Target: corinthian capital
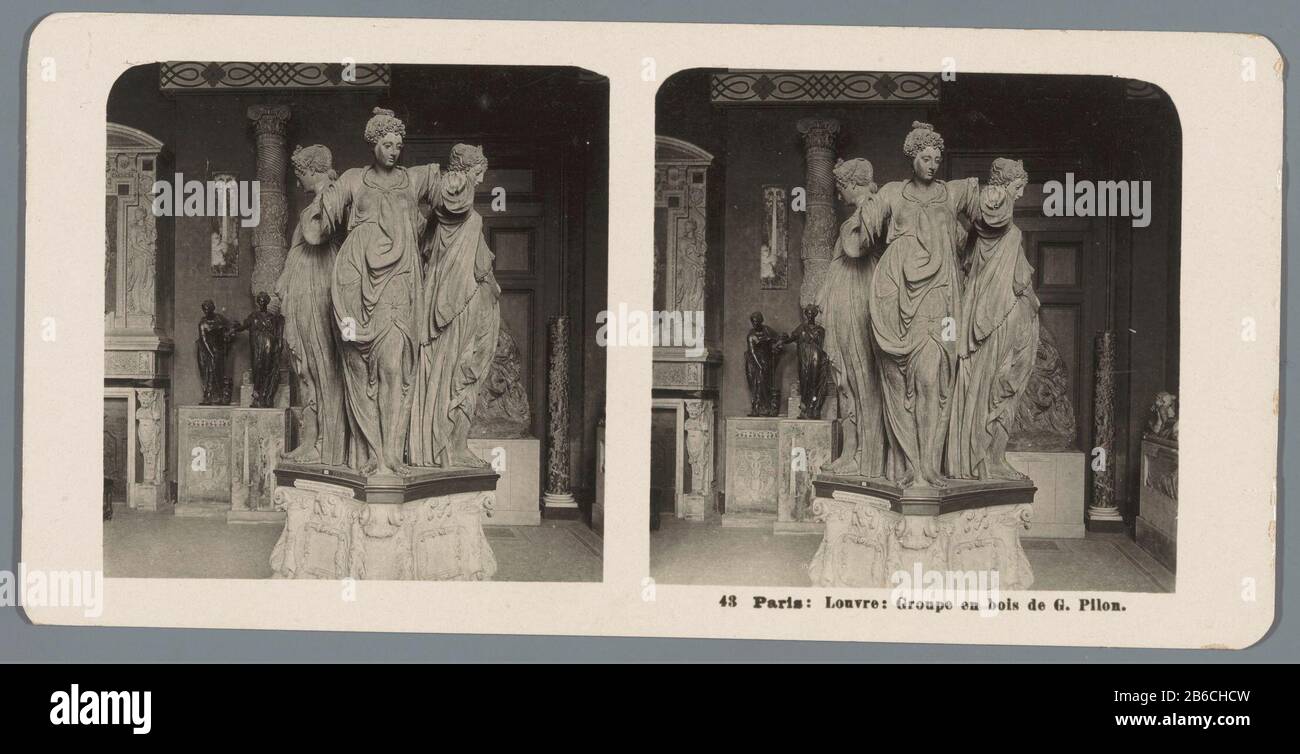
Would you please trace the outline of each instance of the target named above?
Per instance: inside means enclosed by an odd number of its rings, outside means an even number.
[[[800,119],[795,126],[804,139],[806,147],[811,148],[817,147],[826,148],[833,148],[837,136],[840,129],[840,123],[837,119],[809,117]]]
[[[255,123],[256,131],[260,134],[266,133],[284,136],[286,131],[286,124],[290,117],[291,111],[289,105],[269,105],[262,104],[250,106],[247,110],[247,117]]]

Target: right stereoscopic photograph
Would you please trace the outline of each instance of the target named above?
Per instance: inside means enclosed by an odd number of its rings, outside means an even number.
[[[932,72],[691,69],[665,80],[657,95],[654,213],[655,333],[651,434],[650,573],[660,583],[756,586],[892,587],[902,575],[938,571],[992,574],[1002,589],[1173,592],[1177,562],[1180,224],[1182,139],[1177,107],[1161,89],[1143,81],[1112,77]]]

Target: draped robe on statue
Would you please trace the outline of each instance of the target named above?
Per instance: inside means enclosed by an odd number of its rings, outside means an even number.
[[[825,346],[838,392],[840,416],[856,428],[857,468],[854,472],[869,477],[884,476],[885,440],[882,425],[882,399],[879,373],[870,339],[869,291],[880,255],[867,248],[857,215],[842,223],[834,258],[830,264],[818,300],[826,333]]]
[[[426,243],[427,256],[423,295],[424,308],[418,323],[418,353],[414,403],[411,414],[410,463],[420,466],[457,466],[469,461],[466,438],[478,401],[478,395],[492,365],[500,323],[499,301],[500,289],[493,275],[493,255],[483,235],[483,219],[473,207],[475,186],[462,171],[448,171],[441,185],[441,199],[434,208],[437,222]]]
[[[341,365],[330,291],[338,248],[331,238],[319,246],[306,242],[301,222],[295,228],[283,271],[276,285],[276,294],[281,302],[281,312],[284,317],[284,335],[302,391],[304,412],[299,446],[289,456],[297,460],[334,465],[344,465],[347,436]],[[305,219],[309,211],[305,209],[302,214]]]
[[[955,341],[943,338],[945,325],[954,328],[959,290],[957,252],[958,215],[971,216],[978,198],[977,178],[951,182],[933,181],[927,193],[911,181],[888,183],[872,198],[861,205],[855,216],[868,243],[883,237],[887,245],[877,266],[869,290],[870,332],[880,367],[885,423],[890,445],[885,472],[893,481],[916,476],[926,469],[935,478],[940,474],[956,363]]]
[[[340,332],[344,380],[351,436],[349,466],[365,469],[380,460],[394,472],[402,466],[409,425],[417,343],[417,313],[421,311],[422,274],[418,242],[427,222],[419,207],[422,201],[437,207],[441,177],[437,164],[410,168],[395,167],[386,186],[372,167],[348,169],[335,183],[320,194],[303,217],[303,234],[309,243],[322,243],[341,227],[348,233],[339,251],[333,274],[331,293],[335,321]]]
[[[951,477],[976,478],[981,464],[988,458],[998,424],[1003,438],[1010,431],[1016,412],[1018,400],[1025,390],[1035,362],[1039,330],[1039,302],[1032,288],[1033,270],[1024,256],[1021,232],[1012,220],[1014,199],[1002,186],[988,186],[981,192],[979,209],[972,221],[972,230],[976,235],[970,255],[970,267],[962,297],[963,319],[957,342],[959,367],[948,439],[948,468]],[[1002,458],[989,459],[1000,464]]]

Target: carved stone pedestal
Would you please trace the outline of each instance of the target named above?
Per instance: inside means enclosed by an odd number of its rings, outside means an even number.
[[[282,513],[275,511],[273,497],[276,486],[274,471],[285,448],[288,435],[288,410],[283,408],[232,408],[231,412],[231,473],[230,510],[227,514],[227,521],[231,523],[282,521],[284,517]]]
[[[399,580],[490,580],[496,571],[497,563],[482,529],[480,515],[494,506],[497,475],[489,470],[430,470],[408,477],[358,475],[352,471],[314,465],[282,464],[276,468],[275,506],[287,514],[284,529],[270,556],[275,578]]]
[[[1087,489],[1087,458],[1082,451],[1067,450],[1056,452],[1013,451],[1007,453],[1007,458],[1012,467],[1028,475],[1037,486],[1033,506],[1034,515],[1026,536],[1037,538],[1082,538],[1086,535],[1085,520]]]
[[[232,469],[232,406],[183,406],[179,408],[177,457],[179,470],[177,503],[174,514],[179,517],[225,517],[230,510]]]
[[[814,482],[817,494],[812,512],[825,523],[824,539],[809,567],[810,579],[815,586],[890,588],[892,575],[901,571],[911,573],[918,566],[924,571],[997,571],[1000,589],[1017,590],[1029,588],[1034,581],[1031,567],[1020,543],[1020,532],[1028,526],[1035,488],[1032,482],[1006,482],[953,481],[946,489],[917,488],[903,489],[882,480],[843,476],[819,475]]]
[[[778,447],[777,464],[778,476],[777,519],[773,527],[774,533],[815,533],[823,530],[823,525],[814,519],[812,505],[815,495],[813,480],[821,471],[822,466],[833,459],[837,451],[835,422],[824,419],[783,419],[778,422]]]
[[[535,526],[541,523],[540,495],[541,441],[534,437],[493,439],[487,438],[472,438],[467,442],[471,451],[489,464],[501,475],[497,487],[496,509],[491,512],[492,522],[498,525],[526,525]]]
[[[1136,540],[1138,545],[1149,552],[1163,565],[1176,573],[1176,554],[1178,506],[1178,446],[1176,440],[1147,435],[1142,441],[1141,482],[1139,497],[1139,512],[1135,520]]]
[[[770,529],[777,519],[780,472],[779,427],[781,420],[776,417],[730,417],[725,420],[726,434],[725,477],[725,512],[721,520],[724,527],[765,527]]]
[[[734,417],[726,419],[726,512],[721,522],[728,527],[771,527],[775,533],[804,533],[821,531],[822,525],[811,515],[811,504],[814,497],[813,479],[834,456],[837,449],[834,438],[834,422],[827,420],[805,420],[774,417]]]

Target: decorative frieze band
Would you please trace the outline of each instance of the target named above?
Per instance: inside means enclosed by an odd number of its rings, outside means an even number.
[[[712,76],[709,99],[715,104],[852,103],[897,103],[938,102],[940,93],[940,76],[936,73],[752,71],[730,71]]]
[[[269,90],[311,88],[375,89],[389,86],[391,82],[391,68],[386,64],[247,62],[169,61],[160,65],[160,89],[165,92],[205,91],[228,89],[249,90]]]

